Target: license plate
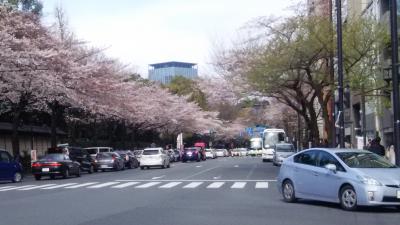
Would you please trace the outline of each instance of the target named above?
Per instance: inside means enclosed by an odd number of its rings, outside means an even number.
[[[102,165],[99,167],[103,168],[107,168],[107,165]]]
[[[400,199],[400,191],[397,191],[397,198]]]
[[[49,172],[49,168],[42,168],[42,172]]]

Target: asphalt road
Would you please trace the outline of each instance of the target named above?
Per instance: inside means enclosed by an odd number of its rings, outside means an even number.
[[[0,183],[0,225],[102,225],[125,224],[150,225],[199,225],[203,224],[212,225],[277,225],[281,224],[334,225],[369,225],[400,224],[400,212],[390,208],[364,208],[356,212],[347,212],[340,209],[338,205],[311,201],[303,201],[291,204],[283,202],[276,186],[275,178],[279,169],[268,163],[263,163],[260,158],[220,158],[203,162],[181,163],[174,163],[170,169],[155,169],[145,170],[135,169],[116,172],[101,172],[76,178],[34,181],[32,177],[28,177],[20,184],[6,183]]]

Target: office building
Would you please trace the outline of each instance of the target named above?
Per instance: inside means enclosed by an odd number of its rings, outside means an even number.
[[[181,76],[189,79],[193,79],[198,77],[198,71],[197,64],[191,63],[172,61],[170,62],[158,63],[154,64],[150,64],[149,67],[148,74],[149,72],[149,80],[158,82],[164,84],[169,84],[172,80],[173,78],[177,76]]]

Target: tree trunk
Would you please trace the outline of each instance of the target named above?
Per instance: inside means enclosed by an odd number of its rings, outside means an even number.
[[[57,146],[57,117],[58,115],[57,110],[58,112],[57,106],[58,105],[54,104],[50,106],[51,110],[51,147],[53,147],[53,148]]]
[[[16,109],[14,110],[12,121],[12,149],[14,157],[18,156],[20,155],[19,136],[18,130],[19,126],[21,113],[20,110]]]

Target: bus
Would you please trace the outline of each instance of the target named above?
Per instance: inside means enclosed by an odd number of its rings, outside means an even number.
[[[257,156],[255,155],[260,154],[259,151],[262,151],[262,138],[256,137],[250,139],[250,148],[249,155],[253,156]]]
[[[263,162],[270,161],[273,159],[274,149],[274,145],[281,142],[284,142],[286,138],[286,134],[284,130],[282,129],[281,129],[268,128],[263,131],[262,136],[262,158]]]

